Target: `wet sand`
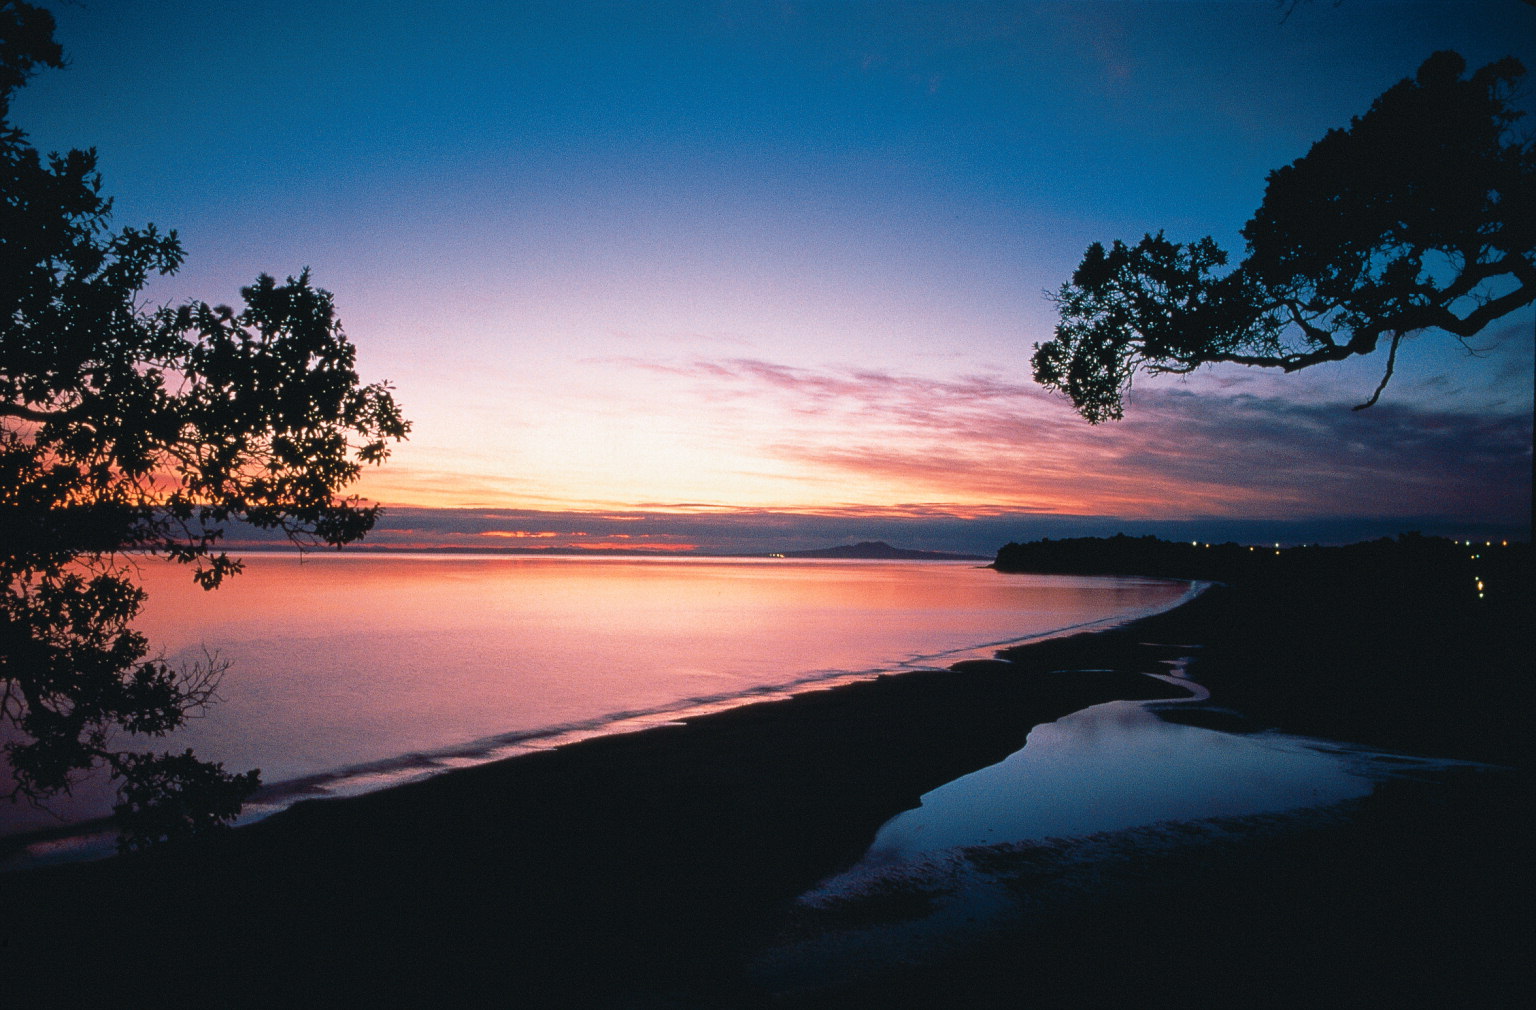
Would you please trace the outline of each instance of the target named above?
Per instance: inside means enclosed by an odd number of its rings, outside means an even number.
[[[1482,644],[1461,652],[1461,700],[1424,720],[1421,677],[1402,675],[1395,661],[1407,647],[1428,666],[1441,661],[1420,621],[1417,641],[1397,642],[1416,614],[1402,612],[1365,636],[1324,598],[1298,604],[1282,586],[1216,589],[1180,609],[1123,628],[1038,643],[945,672],[908,674],[711,715],[684,725],[595,740],[353,799],[305,803],[263,822],[196,846],[0,878],[0,953],[17,1005],[73,1005],[94,994],[124,1005],[522,1004],[539,1006],[1106,1005],[1152,992],[1193,1005],[1357,1005],[1365,992],[1413,1006],[1417,994],[1467,993],[1470,1005],[1492,1005],[1527,984],[1529,848],[1515,828],[1529,804],[1528,771],[1504,725],[1529,714],[1494,709],[1520,700],[1512,672],[1491,670],[1529,643],[1493,611],[1445,615]],[[1022,745],[1031,727],[1102,700],[1180,696],[1180,689],[1142,675],[1193,652],[1192,674],[1214,692],[1201,718],[1318,732],[1317,722],[1378,745],[1514,764],[1514,770],[1457,782],[1408,783],[1291,833],[1257,834],[1209,859],[1134,848],[1125,881],[937,960],[873,978],[781,990],[747,970],[755,950],[782,931],[791,898],[858,858],[882,822],[940,784],[1001,759]],[[1314,621],[1307,633],[1263,631],[1292,619]],[[1361,683],[1317,693],[1347,673]],[[1298,650],[1314,664],[1298,680]]]

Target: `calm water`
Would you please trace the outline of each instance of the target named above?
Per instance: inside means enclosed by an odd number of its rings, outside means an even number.
[[[156,561],[141,569],[151,599],[138,625],[172,662],[193,663],[210,651],[232,664],[221,685],[222,702],[161,747],[189,747],[235,771],[258,766],[273,791],[265,809],[308,793],[346,794],[604,732],[620,731],[764,697],[915,667],[944,666],[970,655],[989,655],[997,645],[1165,609],[1187,596],[1187,585],[1156,580],[1004,575],[966,563],[703,559],[535,558],[329,555],[248,557],[246,572],[211,594],[193,587],[184,569]],[[74,819],[108,809],[105,791],[87,785],[65,812]],[[4,831],[53,824],[45,815],[0,805]]]
[[[1209,695],[1186,678],[1180,661],[1164,677],[1192,688],[1189,701],[1148,703],[1118,701],[1090,707],[1033,728],[1024,747],[1001,762],[951,781],[922,796],[920,805],[886,821],[859,862],[798,897],[795,929],[756,952],[753,971],[770,988],[824,985],[867,969],[927,962],[1053,903],[1076,902],[1126,876],[1158,872],[1158,852],[1197,851],[1200,846],[1285,827],[1289,815],[1368,795],[1382,780],[1402,776],[1427,779],[1461,762],[1412,757],[1274,731],[1240,735],[1164,720],[1156,710],[1197,703]]]

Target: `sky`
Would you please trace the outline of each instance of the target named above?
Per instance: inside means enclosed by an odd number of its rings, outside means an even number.
[[[1177,242],[1209,235],[1240,256],[1239,230],[1262,200],[1267,173],[1298,158],[1438,49],[1455,48],[1475,67],[1512,53],[1536,69],[1536,9],[1517,0],[1300,2],[1288,16],[1273,2],[632,2],[60,0],[50,3],[69,68],[41,73],[14,98],[13,118],[43,150],[95,146],[117,227],[152,222],[180,233],[188,262],[147,292],[151,302],[232,302],[257,275],[300,272],[333,293],[365,381],[392,381],[414,433],[356,489],[387,508],[369,543],[400,546],[637,548],[668,551],[765,551],[879,538],[906,547],[991,553],[1008,540],[1120,532],[1237,541],[1336,542],[1415,529],[1450,536],[1529,537],[1534,310],[1528,307],[1477,336],[1474,355],[1443,334],[1409,340],[1381,404],[1357,413],[1384,364],[1367,358],[1286,376],[1233,367],[1137,383],[1122,422],[1091,426],[1029,378],[1033,344],[1051,339],[1056,291],[1090,245],[1162,230]],[[1536,111],[1536,83],[1519,100]]]

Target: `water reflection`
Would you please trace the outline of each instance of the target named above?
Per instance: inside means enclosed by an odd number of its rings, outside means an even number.
[[[1165,821],[1248,815],[1315,806],[1366,795],[1372,784],[1356,760],[1344,760],[1337,749],[1322,742],[1275,733],[1238,735],[1164,721],[1139,702],[1112,702],[1034,728],[1025,747],[1002,762],[956,780],[922,797],[922,807],[899,815],[882,827],[866,858],[866,865],[886,865],[957,847],[1097,834]]]
[[[147,741],[143,746],[194,750],[233,769],[261,768],[265,783],[291,783],[290,794],[352,792],[602,732],[619,731],[789,690],[918,666],[943,666],[998,643],[1167,608],[1185,596],[1188,585],[1157,580],[1005,575],[962,563],[669,558],[471,557],[334,554],[248,556],[246,572],[212,594],[196,588],[181,567],[150,561],[141,566],[149,601],[138,625],[173,663],[201,658],[206,647],[232,662],[218,705],[168,741]],[[73,819],[107,811],[112,791],[87,781],[61,809]],[[8,806],[0,811],[0,833],[50,825],[49,815]]]

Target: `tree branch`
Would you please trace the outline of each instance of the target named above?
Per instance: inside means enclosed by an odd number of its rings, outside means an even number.
[[[1400,331],[1394,333],[1389,350],[1388,358],[1384,375],[1373,393],[1367,401],[1352,408],[1356,411],[1368,408],[1376,403],[1393,375],[1396,354],[1404,333]]]
[[[1196,364],[1215,363],[1227,363],[1258,367],[1279,368],[1289,373],[1324,362],[1343,360],[1355,353],[1348,345],[1331,344],[1312,352],[1284,355],[1251,355],[1219,352],[1206,355]]]
[[[1331,332],[1312,323],[1304,317],[1300,305],[1293,299],[1286,299],[1281,303],[1291,317],[1291,321],[1301,329],[1313,342],[1326,347],[1335,347],[1336,343]]]
[[[0,402],[0,416],[8,416],[41,423],[76,421],[85,416],[85,406],[83,402],[67,409],[52,411],[40,410],[20,404]]]
[[[1536,270],[1530,270],[1531,277],[1520,287],[1499,297],[1491,299],[1463,317],[1458,317],[1445,306],[1426,307],[1422,314],[1425,320],[1421,323],[1414,321],[1402,329],[1416,329],[1439,328],[1459,337],[1472,337],[1491,322],[1536,300]],[[1405,314],[1406,319],[1415,320],[1419,313]]]

